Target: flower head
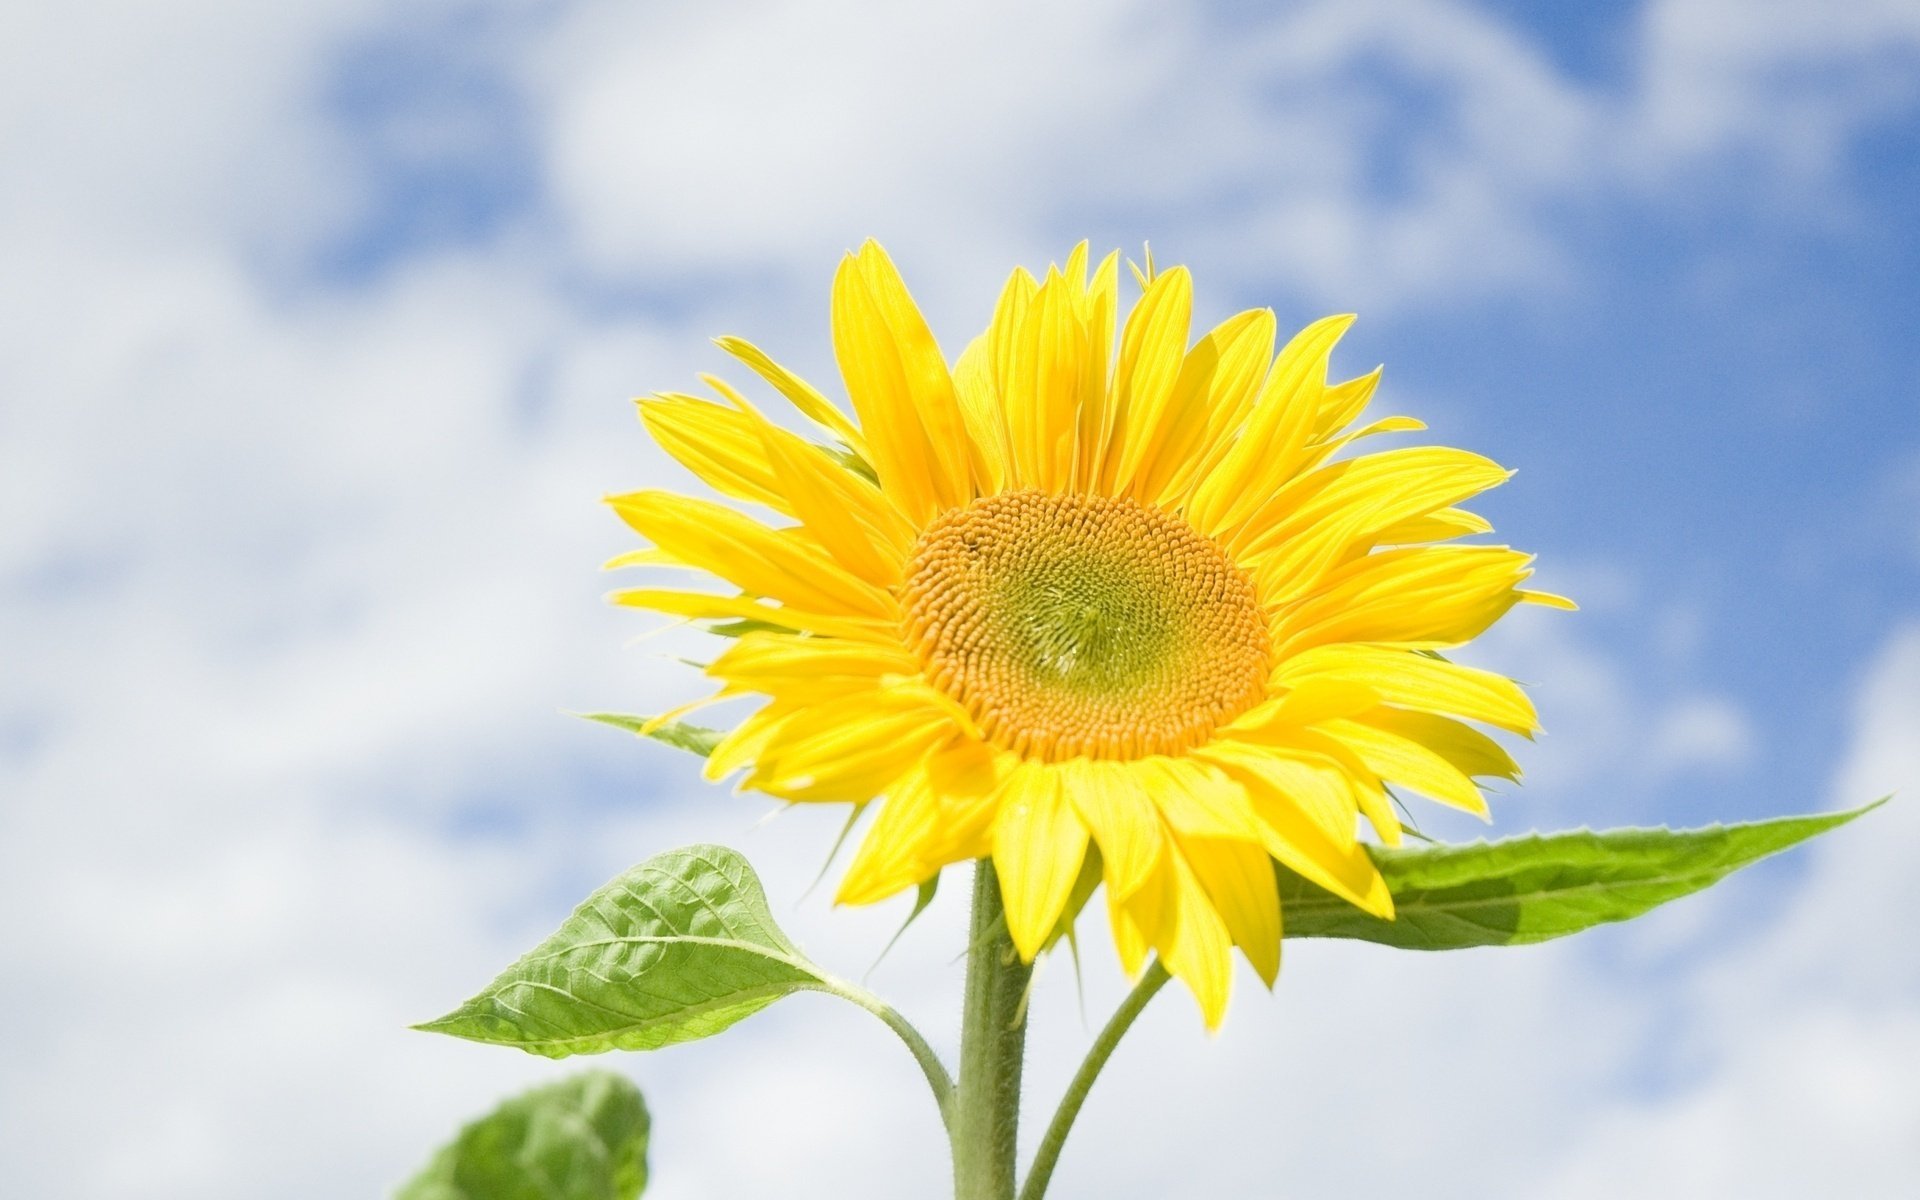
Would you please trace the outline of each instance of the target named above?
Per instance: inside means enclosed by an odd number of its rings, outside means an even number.
[[[1224,1013],[1235,946],[1270,985],[1279,967],[1281,923],[1272,859],[1383,918],[1393,903],[1357,835],[1361,816],[1388,845],[1402,839],[1389,784],[1485,816],[1480,778],[1518,778],[1513,759],[1474,723],[1530,736],[1535,710],[1514,682],[1438,655],[1478,635],[1518,602],[1568,603],[1521,587],[1531,559],[1507,547],[1456,542],[1491,527],[1457,505],[1509,477],[1497,464],[1463,450],[1424,446],[1348,455],[1359,438],[1423,426],[1401,417],[1354,428],[1380,373],[1329,384],[1327,358],[1351,317],[1322,319],[1274,353],[1275,319],[1266,309],[1238,314],[1189,345],[1191,282],[1185,269],[1135,273],[1142,292],[1120,329],[1118,255],[1090,271],[1085,244],[1042,280],[1015,270],[986,329],[950,366],[885,252],[871,241],[842,262],[832,289],[832,339],[854,416],[748,343],[719,341],[835,443],[789,433],[717,379],[718,401],[665,393],[640,402],[646,425],[665,449],[718,492],[776,513],[770,525],[724,505],[653,490],[611,498],[614,509],[652,545],[617,563],[693,567],[732,585],[731,594],[645,588],[616,592],[618,602],[725,625],[737,638],[708,668],[722,696],[766,697],[710,754],[707,773],[789,800],[878,806],[839,891],[842,902],[876,902],[969,858],[994,860],[1015,945],[1028,960],[1044,950],[1100,883],[1122,963],[1136,973],[1152,950],[1192,989],[1210,1026]]]

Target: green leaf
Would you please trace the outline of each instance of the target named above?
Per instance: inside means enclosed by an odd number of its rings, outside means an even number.
[[[706,632],[722,637],[737,638],[753,632],[791,633],[788,627],[770,622],[744,618],[709,623],[705,626]]]
[[[907,931],[931,904],[937,893],[940,874],[936,873],[917,885],[915,902],[911,911],[883,948],[867,971],[868,976],[879,966]]]
[[[1353,938],[1409,949],[1436,950],[1537,943],[1640,915],[1665,902],[1704,889],[1739,868],[1857,818],[1885,800],[1853,810],[1690,830],[1645,829],[1530,835],[1496,842],[1394,849],[1368,847],[1395,900],[1396,920],[1383,922],[1286,869],[1278,868],[1285,936]]]
[[[455,1140],[440,1150],[422,1171],[396,1193],[396,1200],[634,1200],[645,1188],[650,1118],[641,1094],[628,1078],[607,1072],[592,1071],[529,1091],[506,1101],[488,1115],[465,1126]]]
[[[831,870],[834,862],[861,817],[868,801],[852,803],[847,817],[822,863],[818,872],[802,895],[802,900],[812,894],[825,879]]]
[[[821,445],[817,447],[844,468],[877,485],[879,481],[875,468],[862,457],[843,445],[836,446]]]
[[[585,719],[622,729],[634,734],[650,738],[706,758],[726,735],[726,731],[674,721],[667,721],[650,730],[645,727],[652,718],[641,715],[600,712],[579,714]]]
[[[720,846],[696,845],[649,858],[593,893],[552,935],[454,1012],[415,1028],[522,1049],[554,1058],[583,1053],[649,1049],[710,1036],[795,991],[811,989],[845,995],[845,987],[806,960],[776,926],[758,878],[740,854]]]

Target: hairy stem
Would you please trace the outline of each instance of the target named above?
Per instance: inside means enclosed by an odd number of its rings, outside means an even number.
[[[916,1059],[934,1095],[943,1123],[951,1132],[954,1085],[944,1064],[917,1029],[900,1013],[871,992],[843,980],[831,979],[823,990],[857,1005],[873,1014],[894,1031]]]
[[[1026,1027],[1022,1002],[1032,968],[1020,960],[1007,930],[998,878],[990,859],[976,863],[963,1016],[960,1072],[950,1129],[953,1151],[956,1200],[1014,1200],[1019,1107]]]
[[[1018,1200],[1042,1200],[1061,1151],[1080,1110],[1096,1079],[1121,1039],[1152,998],[1169,979],[1168,973],[1157,957],[1098,1035],[1068,1087],[1044,1135]]]

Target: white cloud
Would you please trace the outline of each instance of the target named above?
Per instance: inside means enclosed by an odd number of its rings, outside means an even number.
[[[1248,36],[1212,37],[1201,11],[1115,1],[1071,6],[728,5],[697,10],[586,5],[541,58],[541,94],[551,94],[555,191],[588,263],[669,273],[819,262],[871,233],[983,294],[1010,253],[1042,261],[1062,248],[1034,238],[1035,228],[1177,238],[1183,254],[1230,277],[1292,278],[1314,300],[1384,304],[1437,287],[1479,288],[1552,267],[1556,256],[1528,214],[1543,186],[1560,186],[1590,158],[1591,102],[1553,75],[1534,51],[1490,19],[1454,6],[1317,6]],[[1429,127],[1402,133],[1407,113],[1355,74],[1381,58],[1440,97]],[[1401,193],[1377,198],[1373,172],[1408,141]],[[1113,227],[1117,213],[1152,213],[1154,225]]]
[[[1920,54],[1920,11],[1902,0],[1872,0],[1835,7],[1785,0],[1748,3],[1737,0],[1670,0],[1650,7],[1644,19],[1645,81],[1634,116],[1634,147],[1649,168],[1662,172],[1701,158],[1754,157],[1776,185],[1808,185],[1798,199],[1833,199],[1829,185],[1856,128],[1911,107],[1920,96],[1912,66]]]
[[[1662,811],[1674,783],[1732,777],[1760,761],[1763,751],[1746,704],[1702,687],[1697,676],[1691,612],[1642,593],[1626,575],[1568,565],[1554,571],[1546,586],[1577,597],[1584,607],[1579,615],[1536,609],[1519,609],[1461,653],[1462,659],[1523,681],[1539,710],[1545,731],[1518,754],[1525,782],[1493,815],[1503,828],[1671,822],[1672,814]],[[1452,813],[1422,821],[1443,837],[1478,837],[1480,828]],[[1650,662],[1662,664],[1657,673],[1633,666]],[[1599,621],[1614,630],[1609,637],[1593,628]]]
[[[1657,738],[1650,750],[1656,770],[1664,773],[1695,768],[1722,769],[1744,765],[1754,754],[1754,735],[1744,711],[1727,699],[1719,697],[1689,697],[1660,718]]]
[[[1154,17],[1149,6],[1119,2],[1081,6],[836,4],[799,7],[761,3],[673,8],[586,4],[540,57],[540,92],[553,98],[556,188],[581,227],[588,256],[641,254],[649,265],[710,270],[717,260],[753,265],[838,247],[870,230],[966,240],[1028,236],[1034,212],[1061,184],[1060,155],[1078,159],[1073,137],[1167,79],[1194,34],[1173,16]]]
[[[1220,280],[1366,311],[1577,282],[1546,213],[1653,195],[1667,202],[1717,180],[1714,196],[1792,207],[1802,219],[1833,220],[1836,174],[1856,131],[1912,107],[1920,40],[1910,6],[1727,5],[1681,0],[1651,6],[1634,28],[1635,68],[1617,89],[1576,81],[1494,16],[1465,4],[1370,2],[1299,6],[1223,33],[1203,11],[1107,0],[1069,7],[726,4],[695,9],[589,4],[561,27],[535,74],[552,129],[555,195],[590,264],[677,275],[817,269],[841,248],[874,233],[978,295],[992,286],[981,263],[1059,254],[1034,231],[1132,242],[1150,233]]]
[[[127,253],[188,239],[200,244],[321,219],[339,202],[338,179],[315,153],[311,92],[336,38],[365,22],[378,7],[368,3],[251,5],[223,0],[187,0],[162,6],[134,3],[73,6],[27,0],[0,13],[0,126],[7,129],[0,213],[9,233],[65,242],[58,250]]]
[[[1894,802],[1801,852],[1805,871],[1785,912],[1735,950],[1692,975],[1676,1006],[1702,1067],[1697,1078],[1665,1095],[1643,1100],[1620,1098],[1600,1107],[1542,1194],[1575,1197],[1634,1193],[1768,1197],[1905,1195],[1920,1183],[1920,1149],[1911,1134],[1920,1124],[1920,1090],[1910,1066],[1920,1048],[1920,957],[1904,933],[1920,918],[1920,894],[1907,853],[1920,833],[1920,812],[1912,801],[1920,775],[1920,626],[1909,626],[1882,651],[1855,704],[1855,739],[1833,789],[1837,806],[1896,791]]]

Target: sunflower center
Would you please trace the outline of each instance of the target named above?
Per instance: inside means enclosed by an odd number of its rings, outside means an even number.
[[[1249,578],[1214,543],[1175,517],[1125,498],[1049,494],[1028,490],[984,498],[938,517],[916,544],[903,589],[909,638],[916,645],[930,679],[968,709],[990,739],[1028,757],[1056,760],[1080,756],[1123,759],[1185,750],[1255,702],[1264,691],[1269,649],[1266,624]]]

